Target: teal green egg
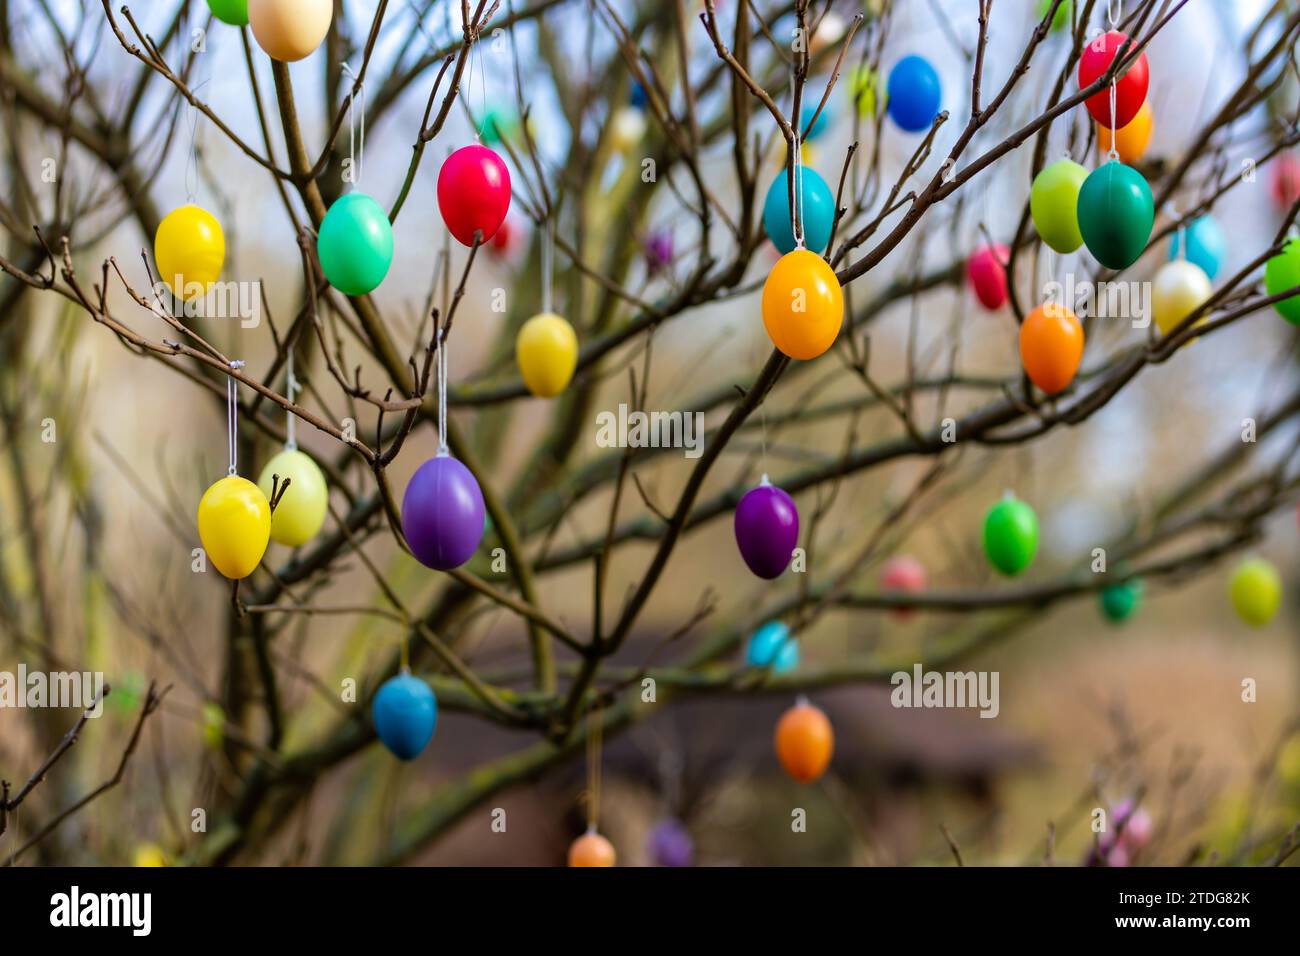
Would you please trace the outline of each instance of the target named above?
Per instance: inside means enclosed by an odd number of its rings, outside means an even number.
[[[323,273],[333,287],[350,296],[367,295],[382,283],[391,265],[394,252],[393,232],[387,213],[374,199],[364,193],[352,192],[337,199],[329,209],[319,228],[317,250]]]
[[[1078,219],[1080,232],[1089,251],[1098,262],[1114,271],[1126,268],[1139,258],[1148,243],[1154,223],[1154,207],[1152,193],[1144,177],[1134,169],[1117,161],[1111,161],[1100,167],[1088,176],[1078,194]]]

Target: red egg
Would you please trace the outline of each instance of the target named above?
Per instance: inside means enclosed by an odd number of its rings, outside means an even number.
[[[894,592],[906,594],[918,594],[925,590],[927,583],[927,576],[924,568],[918,560],[911,556],[903,555],[891,559],[883,570],[880,583],[881,588],[885,593]],[[899,619],[909,618],[914,612],[914,608],[896,608],[891,612]]]
[[[977,298],[986,309],[993,311],[1000,309],[1008,300],[1008,288],[1006,267],[1009,257],[1009,250],[1004,244],[980,247],[970,258],[967,267],[968,280]]]
[[[1142,53],[1116,80],[1115,128],[1126,127],[1137,115],[1148,93],[1149,72],[1146,54]],[[1091,85],[1108,70],[1121,46],[1129,39],[1127,35],[1118,31],[1111,31],[1087,43],[1082,52],[1078,69],[1078,81],[1081,89]],[[1107,86],[1086,100],[1086,108],[1096,121],[1109,128],[1112,124],[1110,105],[1110,88]],[[1134,45],[1130,44],[1125,56],[1132,52]]]
[[[478,233],[480,242],[486,243],[494,237],[505,219],[511,201],[511,181],[508,169],[500,156],[485,146],[475,144],[456,150],[446,159],[439,173],[437,187],[438,204],[445,223],[454,237],[465,246],[472,246]]]
[[[1270,191],[1275,204],[1283,211],[1287,211],[1300,197],[1300,159],[1289,153],[1283,153],[1278,155],[1270,165]]]
[[[514,237],[514,231],[509,219],[503,221],[491,241],[490,248],[497,257],[505,257],[510,253]]]

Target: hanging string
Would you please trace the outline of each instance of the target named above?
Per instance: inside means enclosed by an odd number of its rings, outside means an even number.
[[[447,348],[446,327],[444,326],[439,330],[437,356],[438,400],[439,456],[448,455],[447,428]]]
[[[597,829],[601,782],[601,752],[602,725],[599,709],[589,712],[588,721],[589,728],[587,742],[588,797],[587,801],[588,821],[588,833],[594,833]]]
[[[227,377],[228,423],[228,475],[233,476],[237,474],[237,382],[233,375]],[[229,366],[232,371],[244,367],[245,362],[241,360],[233,360]]]
[[[1117,28],[1122,15],[1123,4],[1123,0],[1107,0],[1107,15],[1108,21],[1112,29]]]
[[[541,239],[542,301],[542,313],[552,313],[552,308],[554,256],[553,249],[554,236],[553,231],[553,222],[550,218],[543,223]]]
[[[1118,73],[1111,80],[1109,93],[1111,146],[1107,157],[1112,161],[1116,161],[1120,159],[1117,144],[1116,111]],[[1107,0],[1107,16],[1109,24],[1113,30],[1117,28],[1122,14],[1122,0]]]
[[[345,61],[342,65],[342,72],[353,80],[354,93],[349,102],[348,118],[349,122],[349,137],[350,167],[352,171],[352,182],[354,186],[361,180],[365,145],[365,125],[366,99],[365,84]],[[360,100],[360,109],[358,114],[356,103],[358,96]],[[361,150],[357,151],[357,139],[359,140]],[[359,125],[359,137],[357,128]]]
[[[294,404],[299,386],[294,373],[294,352],[291,347],[287,353],[286,370],[286,391],[290,404]],[[292,411],[288,411],[287,415],[285,448],[289,450],[296,450],[298,446],[296,439],[296,416]]]
[[[793,194],[794,198],[792,211],[793,215],[792,227],[797,249],[805,249],[805,242],[803,224],[802,181],[802,127],[801,116],[792,116],[793,136]],[[792,115],[794,111],[794,80],[792,76]]]
[[[190,147],[185,172],[185,184],[187,199],[187,203],[193,203],[197,196],[199,181],[198,141],[199,119],[199,111],[197,106],[192,106],[189,112],[190,138]],[[193,88],[195,94],[208,82],[207,78]]]

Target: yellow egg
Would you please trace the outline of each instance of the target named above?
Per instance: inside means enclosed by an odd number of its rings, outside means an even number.
[[[1262,558],[1251,558],[1241,562],[1234,571],[1230,583],[1230,598],[1235,610],[1245,622],[1254,627],[1262,627],[1272,619],[1280,607],[1282,592],[1281,577],[1272,563]]]
[[[329,31],[333,13],[333,0],[248,0],[248,16],[250,25],[258,45],[272,58],[286,62],[298,61],[308,56],[320,46]]]
[[[160,847],[152,843],[146,843],[137,845],[134,856],[134,867],[163,867],[167,865],[165,853]]]
[[[315,536],[323,525],[328,505],[328,488],[325,478],[318,465],[306,453],[293,449],[285,449],[273,457],[262,471],[257,485],[269,500],[273,490],[273,475],[290,482],[271,517],[270,537],[276,542],[292,547],[301,546]]]
[[[208,558],[221,574],[233,580],[246,578],[259,564],[269,543],[271,516],[268,500],[258,486],[240,476],[228,476],[217,481],[207,489],[198,506],[197,519],[199,535]]]
[[[516,345],[516,356],[519,369],[526,386],[533,395],[545,398],[554,397],[564,390],[573,376],[578,358],[578,344],[576,334],[568,321],[554,313],[543,313],[530,318],[519,330]]]
[[[171,211],[159,224],[154,241],[155,262],[161,278],[179,298],[188,301],[203,296],[211,284],[219,277],[224,261],[225,249],[224,234],[218,221],[210,212],[192,203]]]
[[[1162,334],[1168,334],[1193,312],[1212,296],[1213,290],[1210,279],[1200,267],[1189,261],[1179,259],[1167,263],[1158,270],[1152,283],[1151,306],[1154,319]],[[1198,326],[1204,318],[1197,320]]]
[[[648,123],[644,112],[639,108],[630,105],[620,107],[615,111],[610,121],[609,143],[617,153],[628,153],[638,145],[646,134]]]

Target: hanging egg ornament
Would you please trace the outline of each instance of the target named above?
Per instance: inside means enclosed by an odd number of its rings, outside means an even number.
[[[647,855],[654,866],[676,868],[691,867],[694,862],[694,845],[689,830],[681,821],[671,818],[666,818],[656,823],[649,833],[647,840]]]
[[[1213,294],[1212,285],[1209,278],[1201,268],[1189,260],[1178,259],[1162,265],[1156,273],[1152,283],[1151,306],[1154,320],[1162,333],[1168,335],[1190,315],[1202,306]]]
[[[818,22],[810,39],[809,47],[810,53],[815,57],[832,46],[842,38],[847,28],[844,19],[833,10],[827,10]]]
[[[1281,252],[1269,259],[1266,265],[1265,274],[1266,293],[1270,296],[1277,296],[1300,286],[1300,239],[1290,239]],[[1290,323],[1300,326],[1300,291],[1298,293],[1275,302],[1274,307],[1278,313]]]
[[[1290,153],[1283,153],[1278,155],[1270,165],[1270,193],[1277,209],[1282,212],[1288,212],[1293,204],[1300,200],[1300,159]]]
[[[610,119],[609,142],[615,153],[624,154],[630,153],[645,137],[648,126],[646,115],[642,109],[629,105],[617,108]]]
[[[1144,590],[1143,581],[1137,577],[1126,581],[1108,585],[1099,591],[1099,602],[1103,615],[1112,623],[1121,623],[1134,615],[1141,606]]]
[[[1057,6],[1049,28],[1051,32],[1056,33],[1066,30],[1071,26],[1072,8],[1072,0],[1062,0],[1062,2]],[[1052,7],[1053,0],[1039,0],[1038,9],[1038,17],[1040,21],[1047,16]]]
[[[578,355],[578,341],[574,330],[567,320],[553,312],[532,316],[520,329],[516,343],[516,359],[523,381],[530,392],[537,397],[550,398],[560,394],[568,385],[575,371]]]
[[[567,863],[570,868],[588,867],[599,868],[614,867],[616,862],[616,852],[611,842],[592,829],[572,842],[568,852]]]
[[[644,253],[647,273],[651,276],[655,276],[669,269],[674,258],[674,245],[672,232],[666,228],[652,232],[646,239],[644,245]]]
[[[880,584],[881,590],[886,593],[913,595],[923,593],[927,585],[927,576],[923,565],[914,557],[903,555],[891,559],[885,566],[882,572]],[[916,609],[908,607],[899,607],[892,610],[892,614],[901,621],[911,617]]]
[[[967,275],[969,283],[978,300],[986,310],[995,311],[999,309],[1008,301],[1008,287],[1006,264],[1009,260],[1009,249],[1006,245],[998,244],[981,247],[969,259],[967,265]]]
[[[236,26],[243,26],[249,24],[248,0],[207,0],[207,4],[213,15],[219,20],[229,25]]]
[[[1116,103],[1113,125],[1110,104],[1110,85],[1105,86],[1085,101],[1087,110],[1097,122],[1107,127],[1114,125],[1117,129],[1127,126],[1137,115],[1146,99],[1149,82],[1149,71],[1145,51],[1117,77],[1115,85]],[[1078,82],[1081,89],[1088,87],[1109,70],[1121,46],[1130,38],[1120,31],[1111,31],[1086,43],[1081,55],[1078,70]],[[1130,43],[1125,53],[1126,58],[1131,56],[1135,44]]]
[[[485,506],[480,487],[470,470],[461,462],[445,453],[441,453],[420,466],[409,482],[404,494],[401,512],[403,532],[414,555],[423,564],[436,570],[450,570],[464,564],[476,552],[484,532]]]
[[[777,674],[787,673],[797,668],[799,660],[798,641],[791,636],[788,626],[780,621],[774,620],[765,623],[757,629],[751,637],[746,652],[746,666],[761,668],[771,668]]]
[[[334,288],[350,296],[367,295],[381,284],[390,268],[394,252],[393,232],[387,212],[371,196],[358,192],[352,192],[338,198],[329,208],[318,229],[317,250],[324,276]]]
[[[1058,303],[1049,302],[1035,308],[1026,316],[1019,333],[1019,350],[1025,372],[1033,383],[1048,395],[1055,395],[1067,388],[1076,375],[1084,349],[1084,333],[1081,323],[1071,310]]]
[[[291,547],[301,546],[314,537],[322,527],[328,509],[328,487],[324,476],[319,467],[310,456],[296,449],[285,449],[273,457],[262,470],[257,485],[269,500],[273,490],[273,476],[278,476],[281,484],[287,479],[289,483],[271,516],[270,536],[275,542]]]
[[[875,118],[877,110],[880,81],[877,72],[864,63],[851,71],[848,77],[848,91],[858,115],[863,118]]]
[[[166,867],[168,865],[166,855],[162,848],[154,843],[141,843],[135,849],[133,860],[133,865],[138,868]]]
[[[495,145],[503,140],[514,135],[519,125],[517,116],[510,110],[502,108],[487,109],[479,128],[480,136],[483,142],[489,146]]]
[[[203,495],[197,508],[197,522],[200,539],[207,557],[222,575],[233,581],[249,576],[260,562],[269,543],[271,520],[269,501],[257,485],[237,475],[230,475],[212,484]]]
[[[835,216],[835,197],[826,181],[814,170],[803,166],[797,179],[801,184],[802,207],[801,211],[806,248],[819,255],[824,252],[829,242]],[[783,255],[792,252],[797,248],[790,209],[789,169],[775,178],[768,190],[764,201],[763,222],[767,236]]]
[[[1230,583],[1230,597],[1234,608],[1242,620],[1253,627],[1263,627],[1271,621],[1280,607],[1282,592],[1282,583],[1280,575],[1272,563],[1262,558],[1250,558],[1240,563],[1233,572]]]
[[[777,725],[774,737],[774,744],[779,761],[788,775],[798,782],[808,784],[820,778],[829,764],[833,754],[834,736],[830,722],[822,710],[805,701],[800,701],[784,713]]]
[[[819,255],[807,249],[797,249],[780,257],[764,284],[761,301],[764,326],[775,347],[790,358],[808,360],[819,357],[833,345],[842,324],[844,308],[842,290],[834,271]]]
[[[983,544],[986,556],[992,566],[1003,575],[1012,576],[1020,574],[1032,563],[1038,546],[1039,530],[1036,514],[1031,506],[1008,493],[990,509],[986,516],[983,533]]]
[[[1115,147],[1121,162],[1132,165],[1139,161],[1145,153],[1152,137],[1153,129],[1153,113],[1149,103],[1144,101],[1138,113],[1130,123],[1116,130]],[[1105,156],[1111,149],[1111,136],[1110,127],[1098,124],[1098,144],[1100,152]]]
[[[499,258],[504,258],[509,255],[513,246],[514,230],[508,218],[501,223],[491,241],[489,247],[493,254]]]
[[[372,721],[380,741],[395,756],[404,761],[412,760],[424,750],[435,731],[437,719],[437,705],[435,693],[425,682],[408,673],[401,673],[384,682],[373,697],[371,709]]]
[[[325,39],[331,25],[334,3],[330,0],[248,0],[248,19],[257,44],[272,58],[284,62],[293,62],[304,59],[317,49]]]
[[[734,518],[734,531],[738,547],[746,564],[755,575],[770,580],[780,576],[789,563],[798,540],[799,521],[797,509],[793,500],[785,491],[772,485],[764,474],[761,484],[747,492],[737,506]]]
[[[476,234],[481,233],[480,242],[491,241],[505,219],[511,200],[511,178],[508,168],[497,153],[482,145],[474,144],[458,149],[449,156],[440,169],[437,184],[437,198],[441,214],[448,229],[459,242],[466,246],[473,246]]]
[[[1171,243],[1169,257],[1170,261],[1182,257],[1200,267],[1211,281],[1217,277],[1226,251],[1226,242],[1221,228],[1213,216],[1208,214],[1199,217],[1183,228],[1175,231]],[[1186,242],[1186,255],[1182,256],[1182,248],[1184,237]]]
[[[1078,207],[1080,191],[1089,173],[1083,166],[1068,159],[1060,159],[1044,167],[1033,180],[1030,200],[1032,217],[1036,230],[1045,243],[1059,254],[1074,253],[1084,242],[1079,226]]]
[[[830,100],[822,107],[820,113],[817,112],[821,97],[817,97],[811,102],[806,102],[801,106],[800,129],[804,143],[818,138],[826,132],[832,120]],[[816,119],[814,123],[814,114]]]
[[[891,119],[903,130],[909,132],[918,132],[929,129],[940,111],[942,92],[939,76],[932,65],[921,56],[909,55],[898,62],[891,71],[887,81],[886,94],[886,110]]]
[[[1138,259],[1146,247],[1154,224],[1154,206],[1150,186],[1137,170],[1113,160],[1103,165],[1090,174],[1079,191],[1078,204],[1078,221],[1081,234],[1090,252],[1099,263],[1115,270],[1124,269]]]
[[[196,205],[188,204],[169,212],[158,225],[154,242],[155,261],[160,277],[178,298],[187,301],[202,297],[221,273],[225,254],[224,234],[219,222],[210,212]]]

